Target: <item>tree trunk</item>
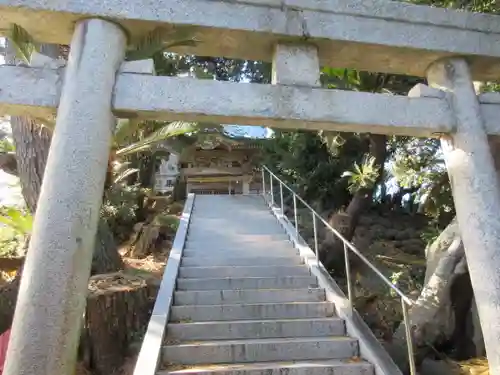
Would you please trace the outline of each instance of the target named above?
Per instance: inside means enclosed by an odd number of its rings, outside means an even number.
[[[424,287],[414,306],[409,310],[409,317],[412,327],[415,353],[417,365],[421,364],[427,355],[432,354],[434,350],[430,345],[440,348],[449,356],[456,360],[462,360],[484,355],[484,345],[480,327],[477,323],[477,312],[474,308],[475,304],[464,251],[457,221],[454,219],[436,240],[426,249],[427,259],[427,266]],[[393,337],[389,350],[394,359],[402,369],[407,368],[408,364],[407,351],[407,344],[405,336],[405,325],[402,321]]]
[[[36,212],[37,201],[39,196],[43,178],[44,171],[48,155],[51,139],[51,133],[49,129],[38,124],[26,117],[11,117],[12,134],[16,149],[16,154],[18,174],[21,183],[22,193],[28,209],[32,213]]]
[[[91,275],[101,274],[115,272],[124,268],[124,263],[118,251],[116,243],[110,228],[105,220],[101,218],[98,223],[97,231],[91,269]]]
[[[427,343],[435,343],[438,338],[449,337],[453,330],[453,324],[450,292],[456,270],[460,262],[464,260],[465,255],[456,219],[454,219],[431,246],[426,249],[427,259],[427,266],[424,287],[414,306],[409,310],[409,317],[414,334],[414,345],[419,362],[425,358],[421,355],[427,353]],[[394,334],[391,349],[391,353],[402,369],[407,366],[407,344],[405,334],[405,325],[403,321]]]
[[[356,192],[345,211],[336,213],[329,221],[330,225],[336,229],[348,240],[352,240],[361,215],[369,208],[373,198],[374,189],[383,177],[384,166],[387,155],[386,145],[387,141],[387,136],[383,135],[370,135],[370,155],[375,158],[375,163],[378,167],[378,176],[372,188],[362,188]],[[320,253],[323,264],[338,275],[343,275],[345,271],[343,242],[337,238],[334,234],[328,231],[325,237],[325,241],[321,244]],[[351,257],[351,266],[355,269],[357,265],[362,266],[355,257]]]

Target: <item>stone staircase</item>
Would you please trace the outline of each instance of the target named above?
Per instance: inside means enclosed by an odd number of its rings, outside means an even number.
[[[374,375],[374,366],[359,358],[358,340],[347,336],[344,321],[335,316],[334,304],[325,300],[325,290],[321,289],[285,233],[260,196],[210,196],[196,195],[186,242],[182,256],[162,352],[159,374],[193,375],[197,374],[252,375]]]

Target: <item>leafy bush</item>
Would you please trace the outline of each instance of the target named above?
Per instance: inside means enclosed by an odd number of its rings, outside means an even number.
[[[160,214],[154,218],[154,223],[157,225],[162,227],[166,233],[171,234],[175,234],[178,228],[180,220],[176,215]]]
[[[0,257],[13,257],[17,256],[17,250],[21,244],[22,238],[15,230],[6,226],[2,225],[0,228]]]
[[[167,208],[167,212],[170,214],[175,215],[180,215],[182,212],[184,208],[184,203],[178,202],[174,202]]]
[[[107,222],[113,233],[119,238],[130,233],[130,229],[137,223],[137,213],[139,209],[139,198],[145,194],[138,184],[128,186],[114,183],[106,193],[105,199],[101,209],[101,215]]]
[[[18,256],[18,250],[25,237],[31,233],[33,218],[29,213],[18,208],[5,206],[0,208],[0,257],[7,257]]]

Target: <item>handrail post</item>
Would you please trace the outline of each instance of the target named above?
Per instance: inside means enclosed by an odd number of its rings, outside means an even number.
[[[262,171],[262,194],[265,200],[266,196],[265,181],[265,169],[263,166]]]
[[[285,216],[284,207],[284,202],[283,189],[283,185],[280,181],[279,189],[280,187],[280,195],[281,209],[281,213],[284,217]]]
[[[405,331],[407,343],[409,363],[410,375],[417,375],[413,347],[413,341],[409,318],[408,313],[407,305],[403,298],[401,298],[403,316],[405,327]]]
[[[344,249],[345,264],[346,270],[347,288],[349,303],[350,301],[351,308],[353,308],[353,295],[351,279],[351,272],[349,258],[348,249],[345,242],[343,243]]]
[[[274,205],[274,198],[273,181],[273,176],[271,172],[270,175],[270,188],[271,200],[271,204]]]
[[[318,241],[317,225],[316,220],[316,215],[314,211],[310,211],[312,212],[313,222],[314,238],[315,252],[316,256],[317,264],[319,264],[319,260]]]
[[[294,219],[296,234],[296,238],[298,241],[299,233],[298,221],[297,202],[297,198],[295,193],[293,191],[293,199],[294,215]]]

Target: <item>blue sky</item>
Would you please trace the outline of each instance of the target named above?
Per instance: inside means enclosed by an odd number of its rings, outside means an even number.
[[[265,138],[270,137],[273,133],[271,129],[265,127],[257,126],[230,125],[225,125],[225,130],[232,134],[243,136],[251,138]]]

